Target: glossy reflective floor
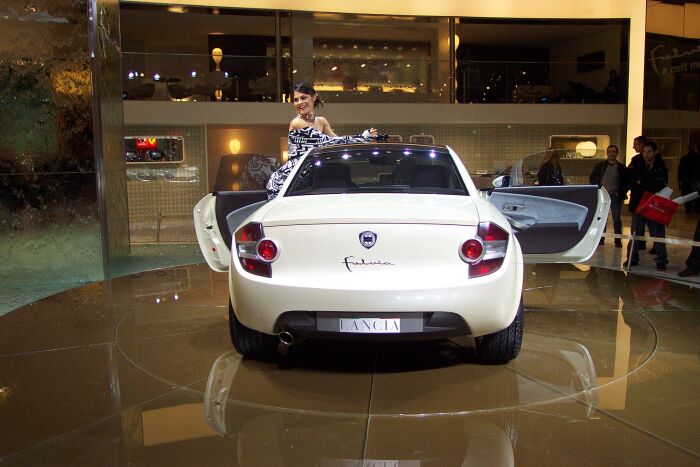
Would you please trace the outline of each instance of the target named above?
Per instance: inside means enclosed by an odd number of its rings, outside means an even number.
[[[204,265],[147,272],[64,292],[0,316],[0,465],[103,465],[385,466],[700,465],[700,292],[688,286],[586,266],[540,265],[526,269],[526,329],[521,356],[506,366],[477,365],[470,340],[388,345],[308,342],[294,348],[282,365],[243,360],[233,349],[228,336],[226,275],[214,273]]]

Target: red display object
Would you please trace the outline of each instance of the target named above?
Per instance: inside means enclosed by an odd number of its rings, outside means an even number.
[[[136,141],[136,148],[139,149],[157,149],[157,138],[151,137],[149,138],[137,138]]]
[[[678,206],[678,204],[670,199],[655,195],[650,192],[645,192],[635,212],[640,215],[650,220],[664,225],[668,225],[672,218]]]
[[[664,280],[654,279],[650,279],[639,282],[636,282],[631,285],[631,289],[635,300],[638,305],[646,307],[650,307],[668,302],[673,298],[669,290],[668,282]]]

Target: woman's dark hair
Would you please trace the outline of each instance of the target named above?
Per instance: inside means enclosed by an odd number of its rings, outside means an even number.
[[[293,86],[293,92],[298,92],[312,96],[316,96],[315,106],[323,106],[324,104],[320,97],[317,94],[313,86],[307,83],[299,83]]]

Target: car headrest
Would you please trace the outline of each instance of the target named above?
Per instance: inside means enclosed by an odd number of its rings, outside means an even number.
[[[414,167],[411,177],[411,187],[417,187],[449,188],[449,177],[447,167],[440,165],[418,165]]]
[[[352,185],[350,169],[347,165],[339,163],[322,163],[321,165],[313,167],[313,182],[312,184],[314,188],[346,188]]]

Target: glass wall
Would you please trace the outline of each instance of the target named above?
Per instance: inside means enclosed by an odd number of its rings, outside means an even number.
[[[680,38],[655,34],[647,34],[646,46],[644,106],[647,109],[658,109],[696,111],[700,110],[700,40]]]
[[[289,21],[288,14],[259,10],[241,10],[189,7],[161,7],[149,5],[123,4],[121,10],[122,41],[124,56],[122,65],[123,99],[134,100],[210,101],[282,101],[282,96],[278,94],[278,75],[282,89],[288,89],[290,70]],[[278,36],[280,40],[279,60],[276,48]]]
[[[3,18],[0,30],[0,175],[0,308],[0,315],[19,305],[73,286],[104,277],[97,191],[97,172],[93,139],[92,76],[88,39],[87,6],[85,2],[62,2],[36,1],[25,11],[18,8],[13,15]]]
[[[495,21],[461,18],[456,26],[456,98],[459,103],[626,103],[628,26],[626,22],[610,20],[606,21]]]
[[[217,100],[228,101],[286,101],[295,82],[312,82],[328,102],[485,103],[626,103],[628,22],[619,20],[593,21],[540,21],[401,16],[173,7],[148,7],[125,3],[122,9],[124,56],[122,68],[125,99],[187,101]],[[455,36],[451,41],[450,29],[453,20]],[[220,49],[221,57],[213,56],[216,48]],[[450,59],[453,46],[455,59]]]

